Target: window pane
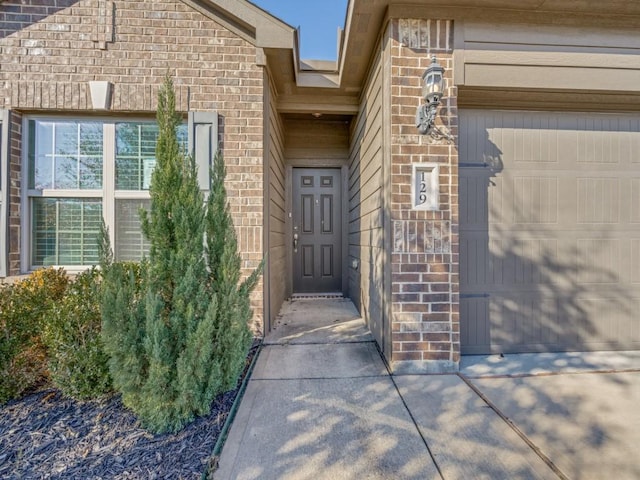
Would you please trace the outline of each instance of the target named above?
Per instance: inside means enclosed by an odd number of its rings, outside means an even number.
[[[80,189],[98,189],[102,188],[103,160],[103,124],[94,122],[79,124],[79,167]]]
[[[132,123],[118,123],[116,126],[116,189],[136,190],[140,189],[141,182],[140,177],[141,168],[139,154],[139,125]]]
[[[78,189],[78,172],[77,170],[78,162],[77,158],[65,156],[57,155],[54,162],[55,175],[54,178],[54,189]]]
[[[139,212],[141,207],[149,211],[150,204],[150,200],[116,200],[116,220],[115,243],[115,257],[117,261],[138,261],[149,252],[149,243],[141,232],[141,224]]]
[[[32,266],[62,265],[69,266],[78,266],[93,265],[98,263],[98,245],[102,212],[102,203],[100,199],[48,198],[33,198],[32,203],[32,221],[33,227],[32,250]]]
[[[182,124],[177,127],[176,132],[179,144],[183,152],[186,154],[188,153],[188,127],[186,124]]]
[[[35,199],[33,202],[32,217],[33,230],[32,243],[32,264],[39,266],[52,265],[56,264],[56,203],[55,199]]]
[[[102,189],[103,141],[103,124],[96,122],[48,122],[35,120],[30,122],[30,131],[31,139],[29,149],[30,171],[30,188],[41,189]]]
[[[39,190],[53,187],[53,124],[49,122],[43,122],[29,121],[30,128],[29,135],[30,142],[29,149],[29,159],[31,168],[30,177],[29,188],[34,188]]]
[[[116,123],[116,190],[148,190],[151,182],[151,175],[156,164],[155,151],[158,133],[158,124],[147,122]],[[187,139],[187,125],[179,125],[177,130],[178,140],[186,153]]]
[[[91,156],[102,156],[103,146],[103,124],[93,122],[95,123],[83,123],[79,124],[79,129],[80,135],[79,139],[80,143],[80,151],[82,155]]]
[[[54,124],[55,154],[64,155],[71,155],[77,152],[78,148],[78,125],[75,123],[63,123],[59,122]]]

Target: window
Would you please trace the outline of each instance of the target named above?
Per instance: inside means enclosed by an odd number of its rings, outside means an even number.
[[[149,209],[150,203],[148,191],[155,162],[155,150],[158,128],[154,122],[142,121],[137,122],[54,119],[28,119],[27,185],[26,202],[29,238],[25,240],[29,254],[25,270],[52,265],[79,267],[96,264],[98,260],[98,240],[102,217],[109,228],[116,260],[138,260],[148,251],[149,245],[142,235],[139,214],[141,208]],[[179,139],[185,150],[187,145],[187,125],[181,125],[178,130]]]

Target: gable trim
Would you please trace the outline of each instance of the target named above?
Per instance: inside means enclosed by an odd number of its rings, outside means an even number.
[[[293,49],[297,30],[289,25],[256,6],[245,0],[180,0],[185,4],[204,15],[219,23],[256,47]]]

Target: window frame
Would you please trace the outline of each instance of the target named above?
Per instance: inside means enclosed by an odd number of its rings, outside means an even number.
[[[32,198],[60,198],[101,199],[102,207],[102,217],[105,223],[109,228],[109,236],[112,247],[115,252],[116,218],[116,200],[147,200],[151,198],[149,190],[116,190],[116,123],[157,123],[155,117],[149,116],[126,116],[54,115],[24,115],[23,121],[22,152],[22,167],[21,182],[26,187],[21,189],[21,229],[23,233],[21,241],[21,271],[27,273],[43,266],[33,264],[32,240],[34,228],[32,214]],[[67,121],[80,122],[101,122],[103,130],[103,136],[102,189],[58,189],[50,188],[40,190],[29,188],[29,180],[31,172],[31,166],[29,160],[30,136],[29,121],[54,122],[63,122]],[[73,265],[55,264],[54,268],[63,267],[70,273],[80,272],[87,269],[89,265]],[[183,124],[187,125],[184,117]]]

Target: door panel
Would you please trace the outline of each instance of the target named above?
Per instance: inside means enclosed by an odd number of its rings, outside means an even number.
[[[313,234],[313,195],[301,195],[302,205],[302,218],[300,223],[302,232],[306,234]]]
[[[333,196],[329,195],[321,195],[322,214],[321,219],[321,228],[323,234],[331,234],[332,230],[333,208],[332,209]]]
[[[640,119],[639,115],[462,110],[460,122],[460,295],[462,352],[468,354],[640,348],[640,324],[637,313],[640,308],[640,214]]]
[[[293,287],[294,293],[321,293],[338,292],[342,290],[341,216],[341,186],[339,169],[318,169],[296,168],[293,172]]]
[[[314,274],[314,268],[313,270],[314,262],[314,258],[313,251],[314,249],[312,245],[302,245],[302,278],[313,278]]]

